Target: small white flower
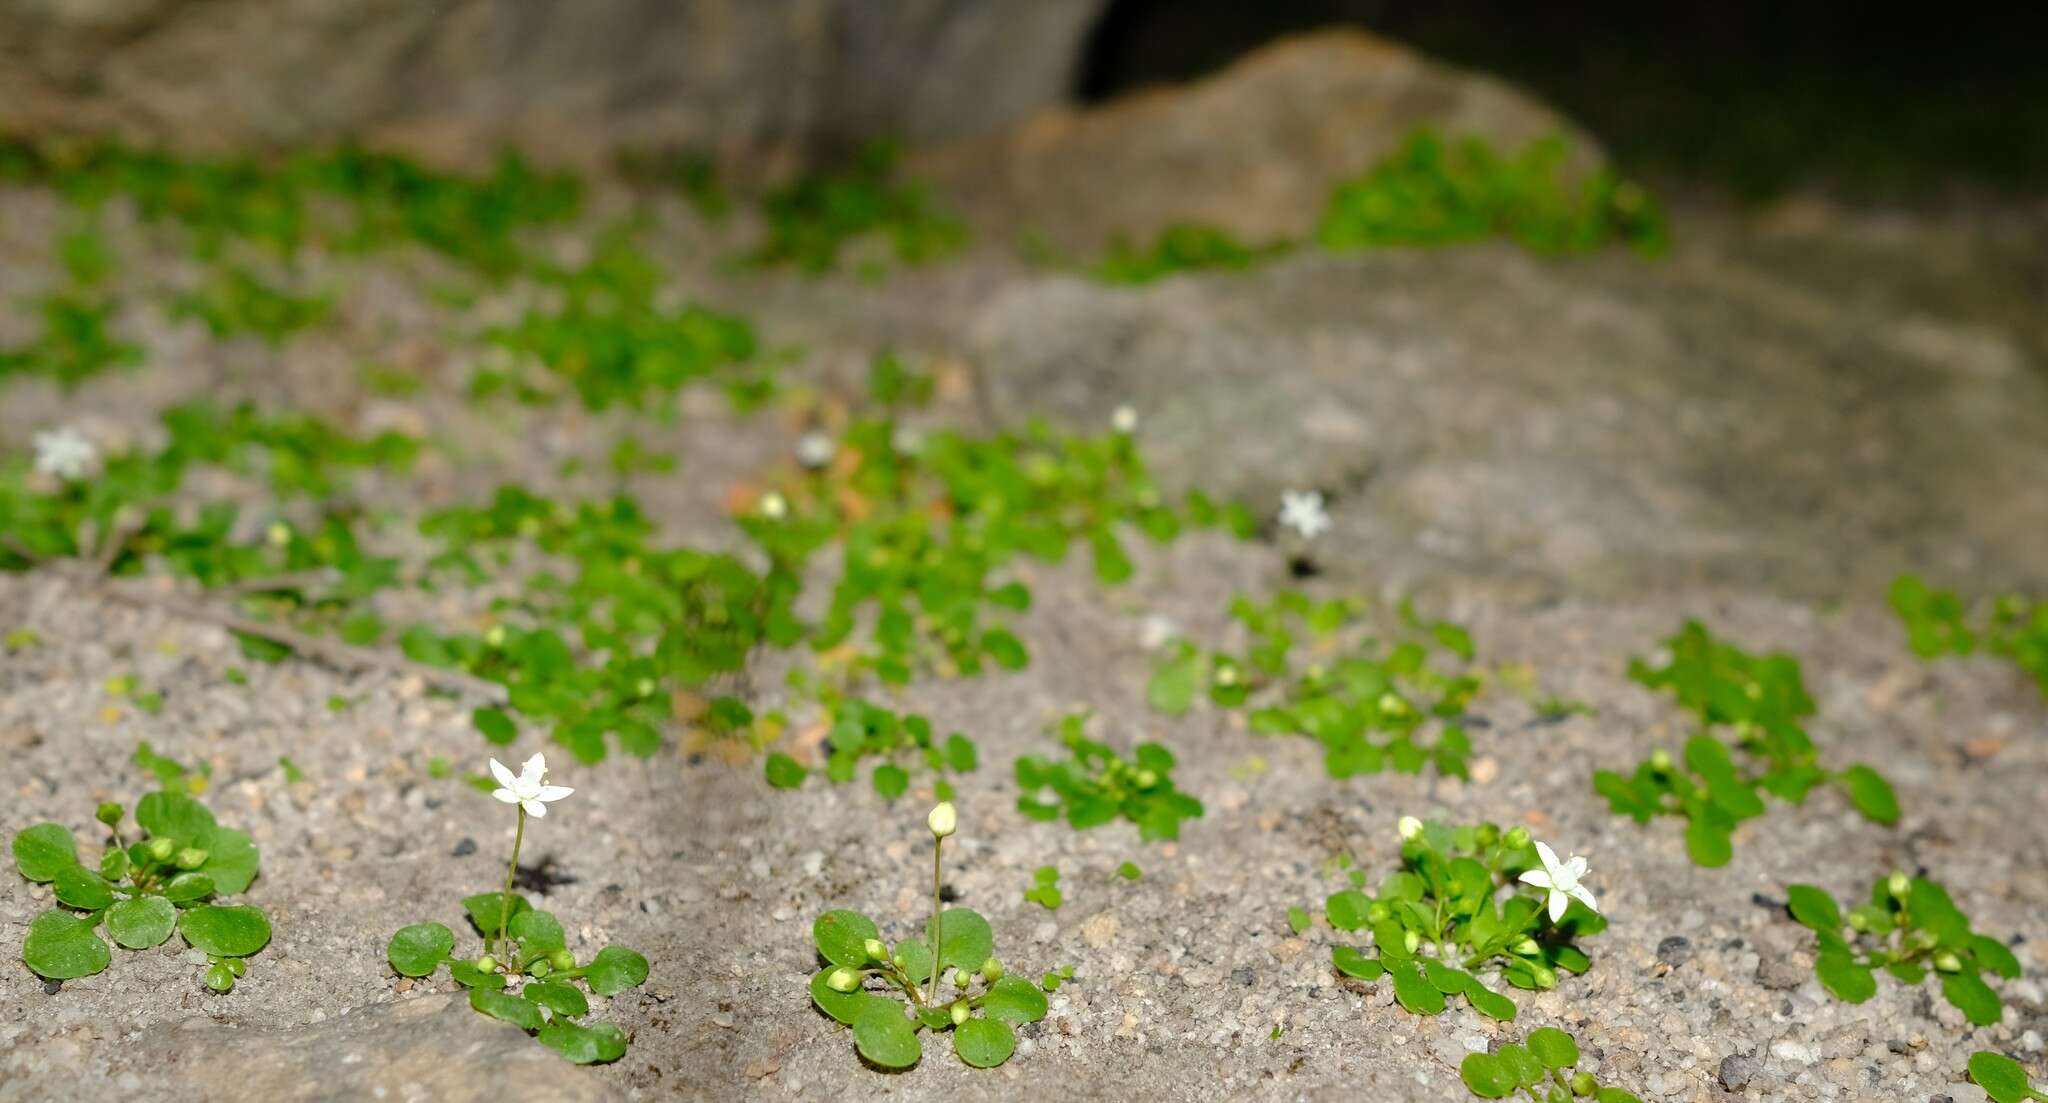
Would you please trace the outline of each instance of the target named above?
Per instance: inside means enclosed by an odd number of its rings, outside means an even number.
[[[1130,404],[1121,404],[1114,409],[1111,420],[1113,429],[1118,433],[1127,435],[1133,432],[1137,425],[1138,418],[1136,410]]]
[[[543,754],[537,753],[526,761],[520,774],[516,776],[505,766],[493,757],[490,761],[490,770],[502,787],[493,791],[492,796],[501,802],[520,805],[530,816],[541,817],[546,815],[545,803],[561,800],[574,792],[573,788],[544,784],[546,768]]]
[[[1548,909],[1552,922],[1560,921],[1572,898],[1579,899],[1590,911],[1599,911],[1594,895],[1580,883],[1587,870],[1587,859],[1574,855],[1561,864],[1554,851],[1545,843],[1539,841],[1534,844],[1543,868],[1523,872],[1518,880],[1548,891]]]
[[[831,461],[836,451],[836,447],[831,437],[821,431],[812,431],[804,434],[798,439],[795,449],[796,459],[801,466],[807,469],[814,470],[823,468]]]
[[[37,471],[73,481],[84,478],[98,460],[98,452],[94,445],[80,433],[68,426],[36,433],[33,438],[34,466]]]
[[[1311,490],[1303,492],[1287,491],[1282,494],[1283,503],[1279,516],[1280,524],[1294,529],[1305,539],[1312,539],[1330,527],[1331,521],[1324,507],[1323,497],[1319,492]]]
[[[941,839],[955,833],[957,821],[956,811],[952,802],[941,802],[932,809],[928,816],[928,827],[935,837]]]
[[[1424,826],[1418,818],[1413,816],[1401,816],[1397,822],[1397,830],[1401,838],[1405,840],[1414,840],[1422,835]]]
[[[777,492],[771,492],[762,497],[759,503],[759,510],[762,516],[772,521],[779,521],[785,518],[788,512],[788,504],[784,496]]]

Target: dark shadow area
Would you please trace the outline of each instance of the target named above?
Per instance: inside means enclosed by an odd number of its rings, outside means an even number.
[[[2040,51],[2048,26],[2043,9],[1963,5],[1937,9],[1743,0],[1620,5],[1606,0],[1438,0],[1425,4],[1378,0],[1117,0],[1095,28],[1079,71],[1079,94],[1096,101],[1140,86],[1208,73],[1277,36],[1335,24],[1359,27],[1521,84],[1580,120],[1603,139],[1630,169],[1713,185],[1754,200],[1806,185],[1862,196],[1906,198],[1957,185],[2037,192],[2048,179],[2048,69]]]

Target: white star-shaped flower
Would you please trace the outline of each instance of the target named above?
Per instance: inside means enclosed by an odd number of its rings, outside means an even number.
[[[1331,521],[1324,507],[1323,497],[1319,492],[1311,490],[1303,492],[1287,491],[1282,494],[1282,506],[1279,516],[1280,524],[1294,529],[1305,539],[1312,539],[1330,527]]]
[[[545,784],[546,768],[543,754],[537,753],[526,761],[520,774],[516,776],[505,766],[493,757],[490,761],[490,770],[502,787],[493,791],[492,796],[502,802],[520,805],[530,816],[541,817],[546,815],[546,803],[560,800],[575,792],[572,788]]]
[[[89,440],[75,430],[68,427],[36,433],[33,438],[34,466],[37,471],[74,481],[84,478],[99,458],[97,450]]]
[[[762,516],[771,521],[781,521],[788,515],[788,502],[781,493],[771,492],[762,497],[759,503],[759,509]]]
[[[1590,911],[1599,911],[1594,895],[1580,883],[1587,870],[1587,859],[1574,855],[1560,863],[1554,850],[1539,840],[1534,844],[1543,868],[1526,870],[1518,880],[1547,891],[1548,912],[1553,923],[1560,921],[1573,898],[1579,899]]]
[[[1130,404],[1123,404],[1116,407],[1113,411],[1111,421],[1113,429],[1118,433],[1127,435],[1133,432],[1137,426],[1138,416],[1136,411]]]

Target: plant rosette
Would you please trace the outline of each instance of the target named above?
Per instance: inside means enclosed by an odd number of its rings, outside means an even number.
[[[851,1028],[858,1055],[881,1069],[901,1069],[916,1065],[922,1058],[921,1031],[952,1031],[955,1053],[970,1067],[989,1068],[1007,1061],[1016,1048],[1015,1024],[1041,1021],[1048,1011],[1045,991],[1025,978],[1008,973],[994,953],[992,928],[983,917],[968,908],[941,909],[939,888],[943,839],[954,832],[958,819],[951,803],[941,803],[927,819],[934,839],[933,916],[924,933],[887,946],[872,918],[851,910],[830,910],[813,922],[814,947],[826,964],[810,981],[811,1000],[821,1011]]]
[[[258,873],[260,854],[247,833],[219,825],[207,807],[183,792],[159,791],[144,795],[133,810],[139,837],[131,842],[122,829],[127,811],[117,803],[101,803],[95,817],[109,834],[100,858],[90,866],[81,861],[72,832],[57,823],[37,823],[16,834],[11,844],[17,870],[31,882],[51,885],[58,905],[32,920],[22,946],[22,959],[39,977],[58,982],[94,975],[109,967],[112,955],[107,941],[136,952],[160,946],[175,932],[209,959],[203,982],[215,992],[228,993],[246,972],[246,959],[268,944],[272,931],[265,913],[255,906],[222,904],[218,901],[244,892]]]
[[[1371,932],[1375,956],[1349,945],[1333,946],[1332,961],[1338,973],[1364,982],[1391,976],[1397,1002],[1413,1014],[1434,1015],[1445,1011],[1449,997],[1463,996],[1473,1009],[1500,1021],[1513,1020],[1517,1005],[1483,981],[1480,973],[1493,973],[1513,987],[1536,991],[1557,986],[1559,971],[1582,974],[1591,963],[1575,941],[1606,929],[1593,895],[1582,882],[1586,869],[1584,858],[1563,859],[1519,827],[1503,832],[1492,823],[1456,827],[1404,817],[1400,821],[1402,869],[1383,880],[1376,897],[1363,891],[1365,875],[1353,871],[1353,887],[1328,896],[1324,913],[1334,929]],[[1290,912],[1290,925],[1305,930],[1310,918],[1300,911]]]
[[[1014,767],[1019,790],[1017,809],[1031,819],[1047,822],[1063,817],[1075,830],[1096,827],[1123,817],[1137,826],[1143,841],[1178,839],[1182,821],[1204,815],[1202,802],[1177,788],[1172,775],[1176,762],[1171,752],[1158,743],[1138,743],[1128,759],[1119,755],[1110,745],[1084,737],[1086,713],[1064,716],[1059,726],[1061,742],[1070,754],[1064,761],[1032,755],[1020,756]]]
[[[528,817],[545,817],[547,805],[571,795],[572,789],[547,784],[545,759],[537,753],[517,776],[493,758],[491,772],[503,784],[491,795],[517,809],[518,825],[504,889],[464,897],[463,904],[474,929],[484,942],[480,955],[456,956],[454,932],[439,922],[414,923],[395,932],[387,946],[387,961],[398,975],[410,978],[432,977],[445,963],[454,981],[468,990],[470,1007],[487,1017],[513,1024],[574,1064],[593,1064],[613,1062],[625,1053],[630,1039],[616,1024],[576,1022],[591,1012],[588,998],[575,982],[581,981],[591,994],[612,998],[644,983],[651,969],[646,958],[625,946],[607,945],[583,962],[568,948],[565,927],[552,913],[539,909],[511,888]]]
[[[1920,985],[1930,973],[1939,976],[1943,996],[1976,1026],[1994,1025],[2003,1019],[2001,999],[1982,976],[1988,972],[2009,980],[2021,976],[2021,964],[2006,944],[1975,931],[1939,883],[1895,872],[1874,882],[1867,902],[1844,913],[1827,891],[1808,884],[1788,885],[1788,911],[1795,920],[1815,932],[1817,950],[1814,969],[1819,982],[1831,995],[1850,1003],[1862,1003],[1877,992],[1876,972],[1880,970],[1909,985]]]

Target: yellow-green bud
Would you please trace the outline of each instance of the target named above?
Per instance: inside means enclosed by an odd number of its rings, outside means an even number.
[[[1937,970],[1947,973],[1954,973],[1960,971],[1962,964],[1957,955],[1948,951],[1943,951],[1935,956],[1933,963]]]
[[[171,839],[159,837],[151,840],[146,844],[145,849],[152,859],[159,861],[169,861],[177,851],[176,843]]]
[[[548,959],[554,970],[567,970],[575,967],[574,955],[566,949],[558,949],[550,954]]]
[[[487,645],[493,648],[501,648],[507,640],[507,628],[503,625],[493,625],[487,632],[485,638]]]
[[[1846,917],[1846,921],[1850,928],[1860,932],[1868,930],[1869,926],[1869,921],[1866,915],[1860,911],[1851,910]]]
[[[908,964],[906,955],[899,950],[890,960],[898,969],[907,968]]]
[[[499,965],[498,961],[492,954],[485,954],[475,959],[474,965],[478,971],[488,974],[497,972]]]
[[[888,960],[889,956],[887,948],[879,939],[870,938],[864,941],[863,950],[868,960],[878,962]]]
[[[1423,832],[1423,823],[1416,817],[1409,815],[1400,817],[1397,823],[1397,831],[1402,839],[1412,841],[1419,838]]]
[[[1149,788],[1155,785],[1159,780],[1156,772],[1150,769],[1142,769],[1136,774],[1135,781],[1140,788]]]
[[[1531,969],[1533,979],[1539,989],[1550,989],[1555,987],[1557,983],[1557,976],[1555,971],[1547,966],[1532,964]]]
[[[1218,685],[1225,686],[1233,686],[1238,682],[1239,672],[1234,664],[1225,664],[1218,668],[1215,675],[1215,680]]]
[[[1509,848],[1518,850],[1528,847],[1531,841],[1531,836],[1527,828],[1519,825],[1510,829],[1505,836],[1505,843]]]
[[[954,833],[957,825],[957,815],[953,804],[949,801],[937,804],[928,815],[928,826],[935,838],[942,839]]]
[[[207,970],[204,980],[207,986],[216,992],[225,993],[229,991],[234,987],[235,977],[231,970],[223,964],[217,962]]]
[[[1655,750],[1650,759],[1650,763],[1653,769],[1662,772],[1671,770],[1673,766],[1673,760],[1669,753],[1662,749]]]
[[[1406,951],[1410,954],[1415,953],[1421,943],[1421,936],[1415,930],[1406,930],[1403,939]]]
[[[1924,930],[1914,931],[1911,940],[1912,944],[1918,949],[1931,949],[1939,942],[1938,938],[1932,931]]]
[[[104,824],[111,826],[118,824],[123,818],[125,812],[120,804],[112,802],[100,803],[96,811],[96,819]]]
[[[246,974],[246,964],[241,958],[231,957],[223,959],[220,963],[226,966],[233,975],[238,979]]]
[[[1597,1080],[1589,1072],[1579,1071],[1572,1076],[1570,1086],[1574,1094],[1580,1096],[1590,1096],[1597,1090],[1598,1086]]]
[[[266,533],[268,541],[274,546],[283,547],[289,544],[291,539],[291,529],[281,521],[274,521],[268,528]]]
[[[969,1017],[970,1011],[968,1003],[965,999],[956,1001],[949,1007],[949,1014],[954,1025],[958,1026],[964,1023]]]
[[[1904,899],[1910,892],[1910,880],[1903,872],[1895,871],[1890,875],[1887,885],[1889,893],[1896,898]]]
[[[206,851],[198,848],[185,848],[176,853],[174,863],[181,870],[196,870],[206,862],[208,855]]]
[[[964,989],[968,987],[970,983],[972,975],[969,971],[963,968],[956,968],[953,977],[953,983],[958,988]]]
[[[831,989],[843,993],[851,992],[859,986],[860,982],[859,975],[851,968],[841,967],[834,970],[827,978],[827,984]]]
[[[552,970],[550,962],[544,958],[532,963],[528,969],[529,973],[536,978],[546,977]]]
[[[1368,924],[1376,924],[1384,921],[1391,915],[1390,910],[1385,904],[1376,901],[1368,907],[1366,917]]]
[[[1538,953],[1540,948],[1534,939],[1525,937],[1513,946],[1513,950],[1516,954],[1524,956],[1532,956]]]

